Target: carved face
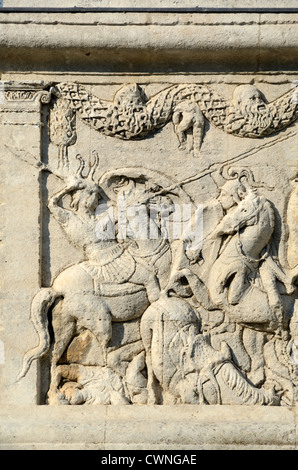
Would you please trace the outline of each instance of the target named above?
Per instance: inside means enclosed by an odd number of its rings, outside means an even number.
[[[241,110],[242,113],[246,113],[250,111],[255,112],[259,112],[266,109],[266,101],[264,95],[258,89],[251,85],[239,85],[235,90],[233,96],[233,102],[234,106]]]
[[[244,191],[245,193],[245,189],[241,183],[240,184],[238,180],[232,180],[224,184],[217,199],[220,203],[225,211],[226,210],[227,210],[234,206],[237,202],[238,204],[242,198],[243,194]]]
[[[93,185],[85,185],[87,186],[83,190],[77,191],[76,195],[73,196],[73,202],[77,203],[77,207],[83,205],[83,207],[89,211],[95,211],[99,203],[100,197],[101,199],[99,192],[99,188]]]
[[[234,199],[232,195],[224,186],[221,190],[219,197],[218,195],[218,200],[222,206],[224,210],[227,210],[231,208],[235,203]]]
[[[100,197],[98,189],[91,189],[93,190],[89,190],[88,202],[90,209],[96,209],[99,203]]]
[[[144,104],[142,100],[141,91],[138,85],[134,84],[130,84],[132,85],[127,85],[121,88],[115,95],[114,99],[114,103],[119,107],[129,108],[130,107],[142,107]]]

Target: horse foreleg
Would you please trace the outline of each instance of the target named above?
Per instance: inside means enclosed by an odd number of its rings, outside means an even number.
[[[157,404],[158,400],[157,401],[156,384],[156,379],[153,368],[152,363],[152,353],[151,346],[150,348],[146,350],[146,362],[148,378],[147,381],[147,387],[148,395],[147,404],[152,405]]]
[[[144,346],[146,354],[146,358],[145,361],[147,369],[147,389],[148,395],[147,404],[157,404],[156,384],[156,380],[153,367],[152,360],[152,348],[153,330],[153,326],[151,323],[151,319],[147,318],[146,320],[146,316],[148,316],[149,312],[147,314],[145,313],[141,321],[141,327],[140,325],[141,332],[141,336]]]
[[[102,350],[104,366],[107,366],[107,347],[112,335],[112,315],[108,306],[104,300],[95,296],[85,297],[84,303],[80,304],[77,314],[79,325],[89,330],[96,338]]]

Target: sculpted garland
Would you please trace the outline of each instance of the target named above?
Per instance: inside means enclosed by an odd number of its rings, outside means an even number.
[[[205,85],[174,85],[159,93],[146,102],[144,94],[138,85],[127,85],[121,88],[115,95],[113,102],[101,100],[89,92],[80,84],[60,83],[51,91],[60,98],[58,107],[65,106],[64,102],[69,104],[68,114],[77,114],[86,124],[103,134],[125,140],[142,138],[164,126],[172,119],[175,131],[181,147],[185,147],[187,139],[187,134],[192,133],[192,141],[188,149],[198,155],[203,138],[205,123],[205,118],[213,125],[226,132],[241,137],[258,138],[271,135],[285,128],[297,119],[297,101],[294,89],[269,104],[261,92],[253,85],[239,85],[234,91],[232,100],[229,102]],[[63,134],[71,138],[72,132],[67,132]],[[52,113],[53,120],[57,117]],[[65,141],[60,144],[66,146]]]
[[[252,170],[239,163],[239,157],[226,164],[216,164],[179,183],[156,171],[142,168],[122,168],[109,171],[96,180],[99,159],[96,152],[87,172],[85,159],[79,155],[76,175],[70,171],[68,147],[77,143],[76,118],[103,134],[122,139],[141,139],[172,121],[181,148],[192,138],[188,150],[198,154],[204,134],[205,119],[225,132],[239,137],[260,138],[277,133],[297,120],[297,101],[293,90],[268,105],[261,92],[251,85],[241,85],[235,89],[230,103],[204,85],[173,85],[147,101],[141,88],[136,85],[123,86],[116,94],[113,102],[102,101],[80,85],[61,83],[53,87],[49,126],[50,140],[59,148],[57,168],[40,163],[38,169],[52,173],[64,181],[64,188],[49,198],[47,208],[62,228],[67,238],[84,256],[84,261],[65,268],[54,280],[51,287],[43,288],[33,297],[30,317],[39,336],[39,344],[25,354],[18,380],[25,376],[33,361],[48,355],[51,363],[51,378],[47,399],[48,404],[160,404],[167,403],[291,405],[296,401],[297,366],[293,357],[297,343],[295,310],[298,270],[290,252],[287,266],[282,266],[276,255],[273,241],[277,214],[273,203],[262,194],[274,189],[256,180]],[[202,178],[207,174],[221,178],[218,196],[203,206],[204,237],[189,232],[186,224],[179,237],[171,237],[179,206],[190,205],[198,217],[197,207],[183,188],[187,182]],[[298,199],[296,183],[288,202],[289,212],[288,222],[289,240],[295,246],[293,217],[290,209]],[[141,236],[135,221],[136,210],[141,214],[155,236]],[[126,211],[123,225],[123,200],[126,208],[134,208],[133,214]]]

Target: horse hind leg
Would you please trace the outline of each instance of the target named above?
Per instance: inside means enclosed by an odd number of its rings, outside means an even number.
[[[61,311],[58,317],[54,317],[52,323],[55,337],[54,348],[53,346],[51,365],[51,382],[50,387],[48,393],[48,404],[57,404],[63,401],[58,391],[61,379],[61,375],[59,372],[59,368],[58,363],[74,335],[76,330],[76,325],[74,319],[67,316],[66,319],[63,315],[63,306]]]

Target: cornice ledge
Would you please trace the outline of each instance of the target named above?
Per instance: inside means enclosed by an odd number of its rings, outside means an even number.
[[[43,15],[39,13],[0,13],[0,60],[10,68],[14,66],[21,70],[27,67],[36,68],[56,69],[66,64],[71,69],[77,68],[95,70],[101,67],[123,68],[129,63],[131,68],[137,68],[147,63],[162,64],[166,67],[177,67],[177,64],[191,64],[200,61],[202,65],[212,62],[237,64],[246,63],[256,70],[261,60],[268,67],[275,65],[281,66],[297,63],[298,53],[298,36],[297,31],[298,13],[267,14],[207,14],[151,13],[131,13],[48,13]]]

